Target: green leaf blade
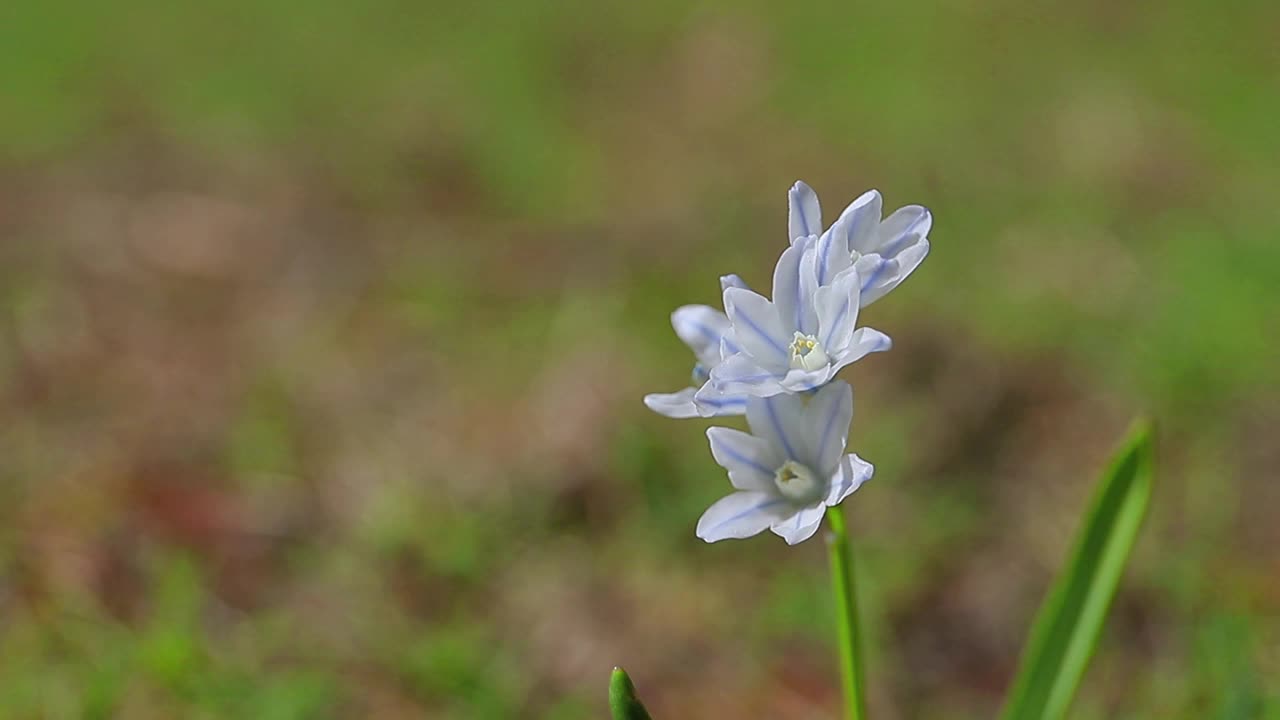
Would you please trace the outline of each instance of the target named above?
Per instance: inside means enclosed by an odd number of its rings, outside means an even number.
[[[1080,531],[1065,572],[1058,577],[1038,614],[1002,717],[1006,720],[1060,720],[1065,714],[1091,657],[1152,495],[1153,449],[1151,426],[1143,420],[1135,423],[1098,484],[1089,512]]]
[[[613,720],[651,720],[650,716],[636,694],[635,687],[626,672],[620,667],[615,667],[612,673],[609,692],[609,702]]]

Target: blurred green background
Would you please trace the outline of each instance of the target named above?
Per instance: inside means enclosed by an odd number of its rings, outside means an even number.
[[[0,718],[601,718],[610,667],[626,664],[657,718],[832,718],[840,705],[823,543],[788,548],[772,536],[706,546],[692,534],[698,515],[729,486],[705,448],[704,421],[667,421],[642,407],[642,394],[682,387],[692,360],[667,323],[675,305],[717,302],[717,275],[735,271],[762,288],[786,239],[786,188],[802,177],[821,194],[829,218],[869,186],[884,192],[887,209],[918,202],[934,210],[933,255],[908,282],[862,316],[896,344],[845,372],[859,392],[851,444],[878,472],[846,505],[860,560],[874,718],[993,717],[1039,599],[1064,558],[1094,477],[1133,414],[1152,412],[1161,431],[1156,498],[1073,718],[1280,718],[1280,41],[1280,5],[1271,2],[830,4],[299,2],[56,2],[0,6]]]

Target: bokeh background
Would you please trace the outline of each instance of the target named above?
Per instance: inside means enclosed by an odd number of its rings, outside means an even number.
[[[729,487],[705,448],[704,421],[670,421],[647,412],[640,397],[683,386],[692,360],[667,323],[675,305],[718,302],[717,275],[735,271],[762,288],[786,239],[786,189],[799,177],[817,188],[830,218],[865,188],[934,210],[933,254],[914,277],[862,316],[897,343],[845,372],[859,392],[852,443],[879,471],[846,505],[859,556],[875,718],[991,718],[1011,675],[1034,610],[1065,555],[1097,472],[1132,416],[1149,411],[1159,422],[1159,476],[1152,512],[1073,713],[1074,718],[1280,718],[1280,124],[1280,6],[1269,2],[626,3],[78,2],[5,2],[0,18],[0,718],[602,718],[609,668],[628,666],[657,718],[832,718],[840,705],[823,543],[788,548],[771,536],[707,546],[692,535],[697,516]]]

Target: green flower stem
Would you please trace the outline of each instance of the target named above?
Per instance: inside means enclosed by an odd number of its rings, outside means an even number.
[[[831,532],[827,539],[837,612],[838,643],[841,661],[841,673],[847,720],[865,720],[864,678],[858,629],[858,613],[853,581],[854,570],[853,559],[843,514],[838,506],[828,508],[826,513]]]

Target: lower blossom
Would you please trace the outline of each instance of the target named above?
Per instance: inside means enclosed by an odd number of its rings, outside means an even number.
[[[818,528],[827,507],[837,505],[872,476],[874,467],[854,454],[844,454],[853,411],[852,387],[837,380],[808,395],[779,395],[747,398],[746,417],[751,433],[720,427],[707,429],[713,458],[726,469],[735,492],[714,503],[702,516],[697,525],[697,536],[708,542],[732,538],[747,538],[768,529],[792,545],[810,538]]]

